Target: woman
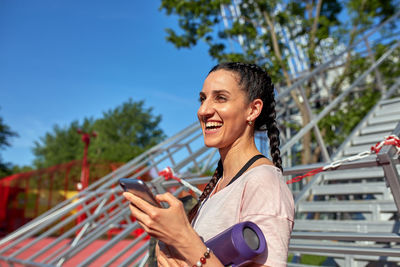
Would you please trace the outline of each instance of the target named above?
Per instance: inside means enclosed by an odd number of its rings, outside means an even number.
[[[279,132],[275,119],[275,109],[274,90],[270,78],[265,71],[256,65],[240,63],[223,63],[214,67],[207,76],[200,94],[200,105],[197,115],[203,131],[205,146],[219,148],[220,159],[217,169],[200,198],[200,204],[193,208],[187,219],[181,202],[169,193],[158,195],[156,200],[168,202],[169,209],[158,209],[132,194],[124,193],[124,196],[137,207],[130,205],[132,213],[148,233],[168,245],[166,250],[159,251],[157,258],[160,266],[223,266],[218,260],[206,247],[202,240],[206,241],[234,224],[244,221],[252,221],[260,227],[267,241],[267,252],[254,259],[251,266],[286,266],[288,246],[291,231],[293,227],[294,211],[293,197],[283,180],[279,144]],[[255,130],[268,130],[272,161],[260,156],[255,144],[254,136]]]

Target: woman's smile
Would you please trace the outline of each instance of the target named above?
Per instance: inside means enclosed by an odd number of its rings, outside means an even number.
[[[223,125],[223,123],[219,121],[214,121],[210,120],[206,122],[205,123],[205,134],[212,134],[218,132],[218,131]]]

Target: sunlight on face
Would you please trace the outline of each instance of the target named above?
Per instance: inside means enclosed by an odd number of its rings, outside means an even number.
[[[203,132],[205,145],[209,147],[223,148],[231,145],[242,137],[246,128],[249,111],[249,105],[247,99],[246,93],[240,89],[237,76],[232,72],[224,70],[218,70],[209,74],[204,82],[202,91],[200,93],[200,100],[201,104],[197,113]]]

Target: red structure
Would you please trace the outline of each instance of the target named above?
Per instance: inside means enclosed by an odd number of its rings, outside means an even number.
[[[84,144],[84,153],[82,162],[81,181],[81,187],[83,188],[79,188],[77,189],[82,190],[86,188],[89,184],[89,167],[87,155],[88,153],[88,148],[90,144],[90,138],[94,138],[98,135],[94,132],[90,133],[81,132],[80,128],[77,132],[83,136],[81,138]]]
[[[54,206],[64,200],[78,193],[76,186],[81,180],[83,171],[81,169],[84,164],[82,159],[73,161],[53,166],[48,168],[16,174],[0,179],[0,236],[4,235],[16,229]],[[85,170],[86,180],[88,184],[98,179],[111,172],[124,163],[97,162],[89,164],[86,160]]]
[[[99,161],[90,163],[88,159],[88,150],[91,138],[98,136],[95,132],[87,133],[78,130],[84,144],[84,152],[82,160],[77,160],[53,166],[48,168],[16,174],[0,179],[0,237],[15,230],[29,221],[55,206],[59,203],[71,197],[87,187],[91,183],[120,167],[124,163],[112,163],[104,161]],[[121,230],[121,229],[116,228],[108,230],[108,238]],[[148,174],[144,174],[140,178],[146,181],[152,179]],[[141,234],[144,230],[138,229],[132,233],[135,237]],[[84,214],[76,219],[78,223],[85,219],[86,215]],[[78,210],[82,207],[77,207]]]

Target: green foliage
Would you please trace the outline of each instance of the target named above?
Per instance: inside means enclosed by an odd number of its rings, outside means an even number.
[[[308,53],[308,63],[310,71],[321,62],[324,57],[336,48],[338,44],[351,44],[367,29],[394,14],[399,6],[399,0],[373,0],[369,1],[361,0],[325,0],[321,1],[305,0],[284,1],[280,0],[267,1],[259,0],[242,0],[237,6],[241,17],[235,19],[228,16],[229,24],[224,23],[221,13],[221,5],[229,4],[233,1],[179,0],[161,0],[160,10],[165,10],[168,15],[178,15],[180,31],[167,30],[167,40],[179,48],[185,47],[189,48],[201,41],[208,44],[210,56],[220,62],[227,61],[238,61],[256,63],[266,68],[275,84],[284,85],[290,85],[285,71],[289,69],[287,61],[290,56],[285,37],[295,41],[299,37],[306,41],[302,48]],[[361,90],[365,90],[346,98],[337,110],[324,118],[319,124],[323,137],[331,149],[335,149],[345,138],[377,101],[379,97],[378,88],[375,80],[370,85],[368,80]],[[332,84],[327,84],[332,98],[340,94],[345,87],[353,82],[372,65],[371,60],[366,51],[354,51],[339,70],[342,74],[337,76]],[[387,60],[378,68],[384,79],[383,84],[391,84],[391,79],[400,75],[398,58],[399,50],[391,59]],[[371,49],[377,59],[388,46],[370,43]],[[303,149],[300,154],[294,154],[298,158],[304,158],[304,162],[310,162],[310,153],[303,153],[312,145],[303,143]],[[310,83],[306,91],[308,95],[315,93]],[[296,133],[303,125],[290,126]],[[276,29],[283,28],[289,33],[285,36]],[[339,14],[348,18],[343,20],[339,20]],[[318,150],[315,150],[315,158],[318,158]],[[390,33],[391,27],[383,29]],[[322,4],[318,14],[318,3]],[[373,79],[372,74],[368,79]],[[261,49],[267,52],[262,53]]]
[[[359,25],[365,27],[369,26],[374,23],[374,19],[378,18],[381,22],[386,19],[395,14],[396,10],[396,1],[390,0],[367,0],[369,1],[361,0],[352,0],[347,2],[347,8],[349,11],[350,16],[351,14],[351,19],[354,25]]]
[[[161,120],[161,116],[152,116],[152,108],[144,109],[144,101],[134,102],[130,100],[116,108],[103,113],[103,117],[95,122],[93,129],[98,133],[98,137],[94,139],[89,155],[91,158],[107,160],[113,162],[126,162],[135,156],[140,154],[161,141],[164,137],[163,131],[158,126]]]
[[[239,6],[241,19],[234,21],[229,27],[225,27],[220,13],[222,4],[230,4],[231,0],[162,0],[160,10],[166,11],[167,15],[178,15],[180,32],[170,29],[166,29],[167,35],[166,39],[178,48],[189,48],[195,46],[199,40],[208,44],[210,56],[220,62],[229,61],[239,61],[257,63],[267,68],[274,81],[279,81],[282,77],[282,62],[279,62],[274,50],[271,35],[271,26],[267,22],[265,13],[272,17],[273,24],[278,23],[288,29],[294,37],[310,33],[314,18],[306,16],[310,14],[309,7],[316,4],[309,1],[290,1],[286,4],[283,0],[267,1],[242,0]],[[326,0],[322,3],[320,20],[315,38],[317,44],[323,39],[330,37],[331,29],[339,24],[338,16],[343,6],[336,0]],[[235,52],[239,46],[239,39],[242,40],[240,52]],[[278,5],[287,7],[283,10],[277,11]],[[286,47],[282,41],[279,45],[281,50]],[[264,48],[266,53],[262,54],[259,48]],[[283,55],[284,65],[288,56]],[[283,40],[283,36],[278,36],[278,41]],[[300,23],[292,23],[296,20]]]
[[[326,261],[327,257],[325,256],[313,255],[303,254],[305,255],[301,255],[300,264],[306,264],[316,266],[323,266],[323,263]],[[289,254],[288,258],[288,262],[292,262],[294,256],[292,255],[294,254]]]
[[[103,113],[103,117],[99,119],[85,118],[82,123],[74,120],[68,127],[62,127],[55,125],[52,132],[48,133],[38,141],[36,141],[33,151],[35,156],[34,165],[38,168],[43,168],[66,162],[73,160],[81,159],[83,155],[84,145],[81,139],[81,135],[77,134],[78,129],[88,133],[96,132],[97,137],[91,139],[91,143],[89,147],[88,156],[90,160],[95,161],[104,160],[114,162],[126,162],[136,156],[158,143],[165,137],[159,126],[162,117],[152,115],[152,108],[144,108],[144,101],[134,102],[130,100],[115,108]]]
[[[25,172],[32,171],[35,169],[31,166],[25,165],[21,166],[17,165],[13,165],[12,169],[12,173],[20,173]]]
[[[10,139],[13,137],[17,137],[18,135],[16,132],[12,131],[8,125],[4,123],[3,119],[4,118],[0,117],[0,151],[5,149],[5,148],[10,146]],[[2,160],[1,153],[0,155],[0,177],[4,177],[11,174],[12,172],[12,167],[11,163],[5,162]]]
[[[39,141],[35,141],[33,151],[35,157],[34,164],[36,168],[43,168],[70,161],[82,158],[84,145],[81,140],[81,136],[77,133],[78,129],[82,129],[82,131],[87,132],[93,131],[94,120],[85,118],[82,124],[77,121],[73,121],[68,127],[62,127],[58,125],[55,125],[52,132],[46,133],[44,137],[41,137]]]
[[[327,145],[337,147],[344,141],[354,128],[365,116],[368,112],[377,102],[380,98],[380,92],[370,87],[355,95],[348,96],[340,109],[333,112],[323,118],[318,124],[321,129],[324,129],[325,133],[324,139]]]

